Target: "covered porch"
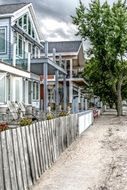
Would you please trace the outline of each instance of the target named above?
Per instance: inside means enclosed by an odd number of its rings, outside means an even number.
[[[51,76],[54,77],[54,81],[55,101],[55,111],[60,111],[59,91],[59,76],[62,76],[63,84],[63,110],[66,111],[67,109],[67,94],[66,77],[66,65],[61,65],[63,64],[58,65],[55,61],[48,58],[48,56],[44,56],[46,57],[43,57],[35,59],[31,59],[31,72],[37,74],[35,75],[40,75],[42,79],[41,84],[42,88],[40,93],[42,94],[41,101],[41,109],[45,111],[44,112],[50,111],[50,103],[48,90],[49,84],[49,79]]]

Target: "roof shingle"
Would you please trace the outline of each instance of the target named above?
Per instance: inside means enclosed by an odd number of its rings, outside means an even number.
[[[13,4],[6,4],[0,5],[0,15],[5,14],[11,14],[15,12],[20,9],[29,4],[30,3],[17,3]]]
[[[49,53],[52,53],[53,52],[53,48],[55,48],[57,53],[72,52],[78,52],[80,46],[82,42],[83,41],[61,41],[59,42],[50,42],[48,43],[48,47]]]

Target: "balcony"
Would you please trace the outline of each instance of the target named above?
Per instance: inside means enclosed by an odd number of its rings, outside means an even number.
[[[24,51],[23,50],[18,53],[18,54],[17,56],[16,44],[12,44],[6,41],[6,50],[3,54],[1,51],[0,56],[0,61],[2,61],[2,62],[17,68],[24,71],[30,71],[30,57],[29,53],[28,53]]]

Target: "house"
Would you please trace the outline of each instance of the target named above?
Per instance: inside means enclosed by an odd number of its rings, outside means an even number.
[[[45,56],[43,57],[40,56],[41,49],[45,49],[44,48],[41,42],[43,39],[35,12],[31,3],[18,3],[14,4],[8,4],[0,5],[0,93],[0,104],[5,104],[8,100],[13,101],[21,101],[27,104],[31,104],[40,109],[40,75],[44,75],[44,89],[43,108],[46,112],[48,108],[47,93],[47,76],[50,74],[55,74],[55,71],[58,70],[62,73],[66,74],[65,70],[54,63],[53,61],[49,60],[45,52]]]
[[[9,100],[14,101],[22,101],[26,104],[31,104],[35,102],[39,102],[39,96],[40,80],[38,75],[32,73],[30,67],[31,67],[30,58],[32,56],[36,57],[40,57],[40,50],[42,46],[40,42],[42,38],[38,23],[35,14],[33,7],[31,3],[19,3],[17,4],[8,4],[0,5],[0,92],[1,90],[0,97],[0,103],[5,103]]]
[[[83,45],[82,41],[62,41],[58,42],[49,42],[48,45],[48,55],[50,59],[54,59],[54,57],[52,57],[52,52],[55,51],[55,63],[62,66],[63,64],[66,68],[67,74],[66,79],[67,91],[66,93],[67,97],[66,101],[68,106],[70,106],[74,112],[75,111],[84,110],[85,108],[86,102],[85,95],[82,91],[87,84],[87,82],[83,79],[82,74],[82,73],[84,69],[84,63],[85,65],[84,58]],[[48,84],[49,93],[48,95],[50,103],[55,103],[55,99],[53,98],[55,93],[54,88],[54,81],[56,80],[54,75],[54,78],[51,79],[51,76],[50,79],[48,81],[49,86]],[[62,103],[63,99],[62,99],[64,91],[63,88],[63,79],[62,75],[59,74],[59,93],[58,104],[62,106]]]

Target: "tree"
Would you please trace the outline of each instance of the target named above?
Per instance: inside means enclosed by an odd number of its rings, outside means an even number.
[[[114,95],[111,89],[112,82],[111,84],[110,79],[110,78],[107,72],[103,72],[103,77],[102,74],[99,69],[98,67],[97,69],[98,65],[94,60],[90,59],[92,60],[85,62],[86,65],[84,71],[84,79],[85,77],[88,82],[89,80],[89,88],[92,89],[93,89],[95,95],[99,96],[103,102],[104,103],[108,103],[108,106],[109,104],[110,108],[112,108],[114,103],[115,103],[115,100]],[[93,63],[91,62],[93,61]]]
[[[125,84],[127,79],[127,63],[126,59],[127,45],[127,11],[126,2],[119,0],[111,6],[107,2],[101,4],[99,0],[95,0],[90,3],[89,9],[85,8],[81,0],[78,8],[76,8],[76,15],[72,17],[74,24],[78,27],[78,31],[77,35],[81,34],[81,37],[85,39],[90,41],[91,45],[88,52],[90,56],[90,69],[99,74],[95,74],[96,79],[94,80],[90,79],[93,77],[89,68],[89,78],[91,83],[96,86],[96,90],[100,90],[100,84],[102,84],[103,88],[112,95],[111,100],[115,101],[118,116],[122,115],[122,101],[124,97],[122,94],[122,88]],[[101,95],[103,96],[103,91]]]

